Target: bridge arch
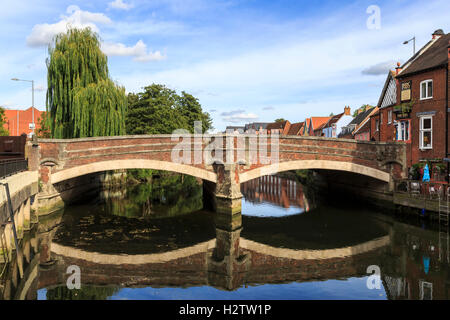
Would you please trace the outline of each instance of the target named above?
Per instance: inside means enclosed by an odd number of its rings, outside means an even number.
[[[92,173],[106,171],[125,169],[148,169],[169,171],[193,176],[207,181],[216,182],[216,174],[201,168],[188,165],[165,161],[138,159],[131,159],[127,160],[117,160],[99,161],[62,170],[55,173],[51,174],[50,181],[53,184],[70,179]]]
[[[239,181],[242,183],[263,176],[290,170],[311,169],[320,169],[342,171],[351,172],[371,177],[384,182],[389,183],[391,178],[389,173],[380,170],[350,162],[323,160],[294,160],[292,161],[281,162],[258,168],[253,169],[239,174]]]

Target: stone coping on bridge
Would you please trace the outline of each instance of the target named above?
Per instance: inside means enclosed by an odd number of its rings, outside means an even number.
[[[62,143],[83,142],[107,140],[141,139],[151,139],[179,137],[225,137],[230,136],[235,137],[239,136],[248,137],[258,137],[261,135],[249,134],[228,134],[220,133],[218,134],[178,134],[174,135],[170,134],[141,135],[110,136],[92,137],[79,138],[65,139],[38,139],[38,142],[49,143]],[[318,140],[335,141],[352,143],[359,144],[388,145],[393,145],[406,144],[403,142],[392,142],[370,141],[350,139],[340,138],[332,138],[312,136],[304,136],[282,135],[277,136],[281,139],[295,139],[300,140],[304,139],[309,140]]]
[[[88,251],[55,243],[51,244],[51,252],[59,255],[105,265],[117,265],[126,264],[135,265],[155,263],[163,263],[174,260],[191,256],[200,253],[206,253],[216,247],[216,238],[208,241],[189,247],[162,253],[129,255],[127,254],[107,254]],[[250,250],[262,254],[282,258],[297,260],[318,260],[349,257],[372,251],[390,244],[390,236],[386,235],[360,244],[340,248],[317,250],[299,250],[283,248],[278,248],[249,240],[240,237],[240,248]]]
[[[33,195],[37,193],[38,177],[38,171],[23,171],[25,172],[20,172],[0,180],[0,183],[8,183],[11,198],[13,198],[17,195],[23,190],[27,188],[32,188],[31,193],[34,193],[27,196]],[[4,186],[0,184],[0,206],[2,206],[6,203],[7,199],[6,191]]]

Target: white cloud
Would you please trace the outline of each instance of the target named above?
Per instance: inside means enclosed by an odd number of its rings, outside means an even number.
[[[392,60],[384,62],[382,62],[371,66],[367,68],[362,71],[362,74],[367,75],[385,75],[389,72],[388,71],[395,68],[396,64],[397,63]]]
[[[160,53],[160,51],[152,52],[148,52],[146,44],[140,39],[134,46],[128,47],[121,43],[102,43],[102,51],[109,56],[130,56],[134,57],[134,60],[140,62],[157,61],[165,59],[165,56]]]
[[[72,5],[67,8],[66,12],[70,16],[61,15],[61,19],[58,23],[50,24],[45,23],[35,25],[32,30],[30,35],[26,38],[27,45],[32,47],[45,46],[49,45],[52,41],[55,35],[62,33],[67,31],[68,27],[79,28],[84,28],[89,27],[96,32],[100,32],[96,24],[110,24],[112,21],[107,16],[102,13],[93,13],[81,10],[78,6]]]
[[[121,0],[116,0],[114,1],[109,3],[108,6],[108,7],[116,9],[127,10],[128,10],[134,7],[132,4],[129,4],[125,3]]]
[[[229,112],[233,114],[229,115],[223,116],[222,120],[226,122],[237,123],[241,123],[245,122],[254,121],[258,119],[258,117],[256,114],[252,113],[239,113]]]

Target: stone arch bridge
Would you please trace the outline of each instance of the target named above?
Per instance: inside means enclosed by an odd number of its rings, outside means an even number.
[[[305,169],[319,169],[352,173],[372,178],[383,182],[387,185],[392,185],[393,178],[403,178],[406,172],[406,146],[402,143],[373,142],[319,137],[280,136],[264,135],[180,135],[174,139],[173,135],[140,135],[134,136],[100,137],[71,139],[42,139],[27,143],[27,154],[30,170],[38,170],[44,193],[54,193],[53,186],[71,179],[96,172],[125,169],[150,169],[163,170],[186,174],[203,179],[211,195],[215,195],[214,209],[227,212],[240,210],[240,184],[262,176],[290,170]]]

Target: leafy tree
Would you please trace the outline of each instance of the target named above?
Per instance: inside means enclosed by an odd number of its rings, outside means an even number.
[[[39,127],[36,131],[36,133],[37,137],[42,138],[51,138],[51,132],[49,126],[49,122],[47,118],[48,114],[47,112],[42,112],[39,121]]]
[[[0,136],[9,136],[9,131],[4,127],[6,123],[5,115],[5,111],[0,105]]]
[[[182,92],[181,96],[174,91],[160,84],[153,84],[144,88],[144,92],[136,94],[132,93],[128,94],[128,111],[126,123],[127,134],[169,134],[178,129],[185,129],[191,132],[194,132],[194,121],[202,121],[202,126],[204,131],[208,130],[212,128],[212,121],[208,113],[202,111],[202,107],[196,98],[186,92]]]
[[[287,121],[283,118],[279,118],[274,121],[275,123]]]
[[[125,134],[125,121],[127,102],[124,88],[117,85],[110,79],[107,64],[107,57],[100,49],[100,42],[97,34],[87,29],[69,29],[67,33],[62,33],[56,36],[53,46],[49,46],[49,58],[47,58],[48,79],[47,104],[47,110],[49,114],[47,121],[53,138],[68,138],[117,135]]]

